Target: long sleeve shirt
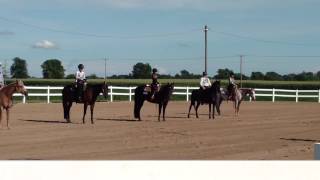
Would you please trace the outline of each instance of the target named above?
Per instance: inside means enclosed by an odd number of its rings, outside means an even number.
[[[229,84],[236,85],[236,82],[234,78],[230,77],[229,78]]]
[[[200,80],[200,86],[203,87],[210,87],[211,85],[210,79],[207,77],[202,77]]]
[[[76,74],[76,81],[79,80],[85,80],[86,78],[85,72],[83,71],[79,72],[81,71],[77,71]]]

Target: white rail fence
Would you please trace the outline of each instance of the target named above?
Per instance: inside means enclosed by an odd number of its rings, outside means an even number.
[[[275,102],[277,97],[294,98],[295,102],[299,102],[299,98],[311,98],[316,99],[320,104],[320,90],[296,90],[274,89],[264,89],[256,88],[256,97],[271,97],[273,103]],[[26,89],[31,90],[28,94],[29,97],[46,97],[47,103],[50,103],[50,97],[58,96],[62,96],[61,89],[62,91],[63,87],[53,87],[49,86],[43,87],[35,87],[27,86]],[[132,101],[132,97],[134,96],[134,89],[137,87],[125,87],[113,86],[109,86],[109,93],[110,101],[113,102],[114,100],[114,96],[127,96],[129,101]],[[173,95],[185,96],[186,101],[190,101],[189,100],[192,90],[200,88],[197,87],[175,87],[174,90]],[[24,95],[18,94],[14,94],[14,96],[22,96],[22,103],[26,103],[27,99]],[[38,93],[33,93],[32,90],[41,90],[45,92]],[[56,91],[59,90],[61,91],[58,93],[52,93],[52,90]]]

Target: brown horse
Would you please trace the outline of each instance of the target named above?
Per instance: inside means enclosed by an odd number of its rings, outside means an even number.
[[[6,110],[7,120],[7,127],[9,130],[9,110],[13,105],[13,94],[16,93],[20,93],[26,96],[27,96],[28,93],[26,89],[25,88],[24,83],[20,80],[16,80],[16,82],[10,84],[4,87],[0,90],[0,123],[1,125],[2,115],[2,108]]]
[[[85,121],[85,117],[88,105],[90,105],[91,115],[91,123],[94,124],[93,117],[93,112],[95,104],[96,101],[99,94],[101,93],[103,94],[105,98],[107,98],[108,92],[108,87],[106,83],[102,83],[102,84],[91,85],[87,85],[86,89],[83,93],[83,101],[78,103],[83,103],[84,105],[83,118],[82,117],[83,123],[84,125]],[[65,86],[62,92],[63,97],[63,101],[64,117],[67,121],[68,123],[72,122],[70,120],[70,110],[73,102],[77,102],[76,101],[78,97],[77,96],[76,89],[74,85],[69,85]]]
[[[257,99],[255,97],[255,90],[251,88],[243,88],[237,89],[239,88],[235,87],[233,89],[233,94],[232,99],[234,102],[235,115],[237,116],[239,113],[239,111],[240,105],[242,101],[246,95],[249,95],[252,100],[253,100]]]

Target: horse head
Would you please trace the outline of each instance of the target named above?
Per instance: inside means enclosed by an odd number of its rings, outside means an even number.
[[[22,80],[16,80],[15,87],[16,92],[20,93],[26,96],[28,95],[28,91],[26,89]]]
[[[210,91],[219,92],[220,90],[220,80],[215,80],[217,81],[214,81],[210,89],[212,90]]]
[[[249,95],[252,99],[254,102],[256,100],[255,93],[255,89],[251,88],[249,92]]]

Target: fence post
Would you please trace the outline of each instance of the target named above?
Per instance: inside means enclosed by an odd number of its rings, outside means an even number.
[[[320,143],[315,143],[314,146],[314,159],[316,160],[320,160]]]
[[[319,88],[318,95],[318,103],[320,103],[320,90]]]
[[[131,87],[129,87],[129,101],[131,102],[132,101],[132,97],[130,96],[132,96]]]
[[[50,101],[50,86],[48,86],[47,91],[47,102],[49,105]]]
[[[275,89],[273,87],[272,92],[272,102],[275,102]]]
[[[113,89],[111,85],[110,88],[110,101],[113,102]]]
[[[189,86],[187,86],[186,89],[186,100],[188,103],[189,99]]]
[[[296,104],[298,101],[299,92],[298,89],[296,89]]]

